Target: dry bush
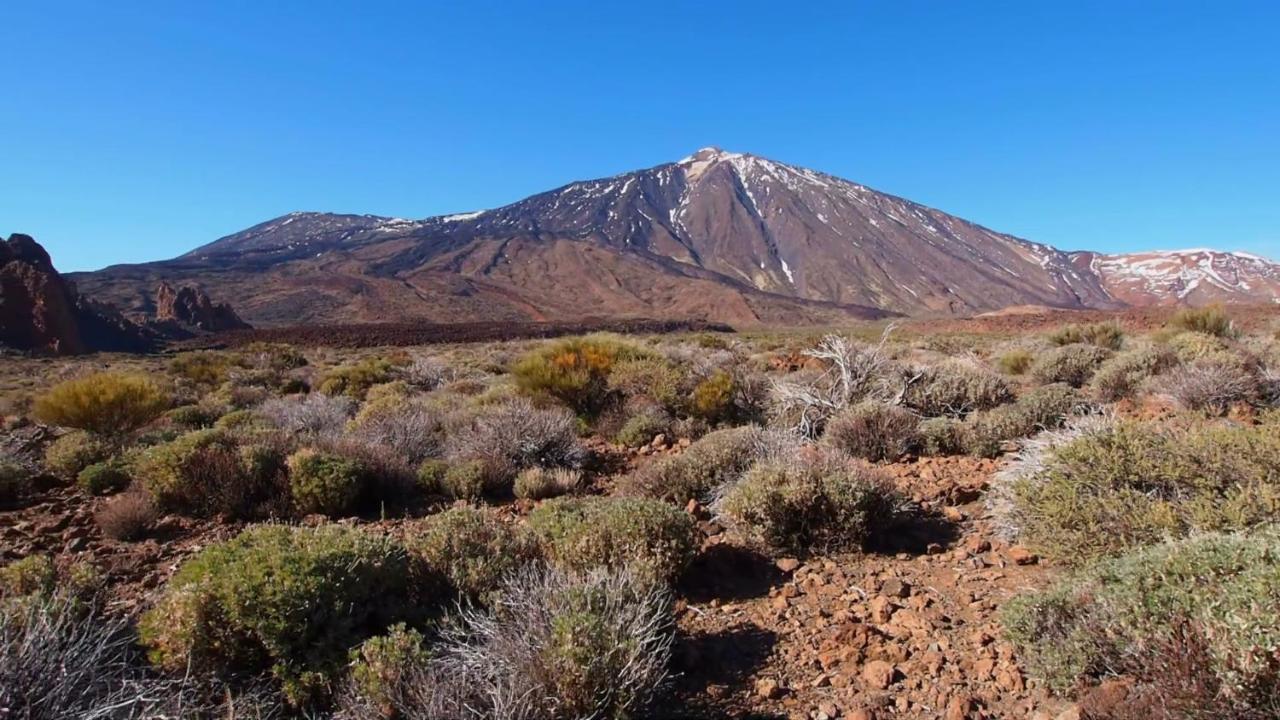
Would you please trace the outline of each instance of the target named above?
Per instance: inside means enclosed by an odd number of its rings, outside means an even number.
[[[561,408],[538,408],[524,398],[516,398],[496,405],[480,408],[465,423],[451,429],[446,445],[446,456],[458,461],[481,460],[491,471],[500,472],[509,484],[519,470],[529,467],[581,467],[587,453],[577,436],[577,422],[572,414]]]
[[[1200,333],[1222,338],[1235,338],[1240,334],[1234,323],[1221,306],[1211,306],[1200,308],[1187,308],[1179,311],[1172,317],[1170,324],[1174,327],[1185,331]]]
[[[1012,401],[1014,397],[1013,390],[1005,379],[971,362],[951,360],[936,366],[916,368],[906,372],[901,399],[902,404],[927,417],[943,416],[954,417],[963,417],[974,411],[986,410]]]
[[[411,649],[397,654],[407,660],[403,667],[382,673],[395,683],[381,682],[375,687],[393,692],[362,693],[356,685],[338,714],[343,720],[370,717],[384,710],[389,699],[395,716],[407,720],[437,720],[441,718],[482,717],[497,720],[558,720],[562,718],[593,718],[613,720],[645,716],[667,683],[675,632],[670,593],[645,578],[623,570],[571,574],[552,570],[531,570],[513,577],[504,587],[492,610],[467,609],[445,627],[429,658]]]
[[[406,542],[409,551],[423,562],[430,571],[445,579],[461,599],[474,602],[487,602],[506,577],[540,556],[536,539],[526,528],[505,521],[495,509],[460,507],[450,509],[424,519],[414,530]]]
[[[1275,710],[1280,683],[1275,652],[1280,646],[1280,616],[1273,611],[1280,599],[1280,546],[1273,531],[1250,535],[1209,534],[1137,550],[1131,554],[1097,563],[1060,581],[1047,590],[1016,598],[1002,608],[1001,619],[1007,636],[1019,650],[1021,665],[1058,692],[1068,692],[1083,682],[1114,674],[1135,673],[1140,681],[1160,672],[1160,664],[1151,665],[1155,649],[1189,642],[1202,659],[1195,673],[1221,690],[1217,701],[1254,711]],[[1188,621],[1195,632],[1187,638]],[[1195,692],[1195,684],[1181,689]]]
[[[131,459],[129,473],[151,496],[160,509],[202,517],[225,515],[232,518],[254,518],[263,507],[281,494],[280,469],[283,463],[283,452],[270,445],[242,445],[238,440],[221,430],[199,430],[182,435],[169,442],[146,448]]]
[[[961,436],[966,452],[981,457],[995,457],[1002,452],[1007,442],[1061,427],[1070,417],[1090,412],[1095,408],[1077,391],[1066,384],[1052,384],[1033,389],[1022,396],[1013,404],[999,407],[984,413],[976,413],[967,419]]]
[[[268,400],[258,408],[257,413],[283,431],[292,436],[303,435],[315,438],[337,438],[345,431],[346,425],[355,410],[356,404],[352,399],[342,396],[333,397],[316,393],[302,396],[293,396]]]
[[[949,456],[963,453],[967,443],[967,427],[965,423],[954,418],[940,417],[923,419],[916,428],[919,451],[923,456]]]
[[[1045,384],[1056,383],[1064,383],[1078,388],[1087,383],[1101,364],[1113,355],[1110,350],[1092,345],[1082,344],[1073,344],[1059,347],[1044,353],[1032,366],[1031,373],[1038,381]]]
[[[1023,375],[1029,370],[1034,361],[1034,357],[1030,351],[1022,348],[1015,348],[1004,353],[997,359],[997,364],[1001,371],[1010,375]]]
[[[695,386],[690,395],[689,406],[690,412],[712,424],[728,419],[734,414],[734,402],[737,392],[737,384],[733,375],[724,369],[717,369]]]
[[[387,359],[374,357],[362,360],[356,363],[340,366],[331,370],[322,377],[317,387],[320,393],[329,396],[343,395],[356,400],[363,399],[371,387],[391,380],[395,365]]]
[[[820,436],[827,420],[840,410],[867,399],[891,399],[902,391],[891,382],[898,370],[885,349],[893,325],[886,329],[877,345],[868,347],[844,337],[833,335],[826,335],[815,349],[806,350],[804,354],[823,363],[827,367],[822,373],[808,381],[783,380],[775,381],[771,390],[771,416],[774,421],[803,437],[814,438]]]
[[[463,374],[442,360],[435,357],[416,357],[410,364],[403,368],[400,374],[407,383],[428,392],[453,382],[461,378]]]
[[[110,436],[127,434],[158,418],[168,407],[171,401],[169,394],[150,378],[143,375],[119,373],[97,373],[59,383],[35,399],[33,410],[35,415],[44,422]]]
[[[1217,336],[1196,332],[1182,332],[1168,340],[1168,344],[1182,362],[1190,362],[1203,357],[1229,351],[1230,347],[1227,342]]]
[[[1162,378],[1160,384],[1161,389],[1185,408],[1223,414],[1234,404],[1255,402],[1259,397],[1261,388],[1258,377],[1240,357],[1228,352],[1207,355],[1173,369]]]
[[[386,450],[398,456],[410,465],[419,465],[426,459],[439,456],[443,450],[444,434],[443,415],[426,402],[397,398],[375,402],[370,399],[347,427],[347,439],[353,442]]]
[[[882,528],[894,519],[902,501],[882,474],[864,463],[826,453],[812,452],[798,457],[765,460],[755,465],[738,481],[724,485],[712,507],[728,525],[747,537],[775,551],[802,553],[817,551],[860,549]]]
[[[75,478],[88,466],[108,459],[114,450],[112,444],[92,434],[82,431],[71,431],[59,437],[46,447],[43,465],[51,472],[65,479]]]
[[[670,412],[677,412],[683,409],[688,391],[689,376],[684,368],[668,359],[655,356],[643,356],[620,361],[613,366],[608,377],[608,389],[628,399],[647,399]]]
[[[822,438],[822,442],[851,456],[865,459],[874,462],[884,460],[895,461],[914,451],[919,445],[918,427],[921,420],[912,412],[902,407],[872,401],[861,403],[840,412],[829,420]]]
[[[529,526],[539,537],[545,556],[552,565],[570,571],[587,571],[602,567],[616,569],[626,567],[665,582],[675,582],[689,563],[697,547],[692,519],[682,511],[662,502],[639,498],[563,497],[544,502],[529,515]]]
[[[137,491],[123,493],[109,500],[95,514],[95,520],[105,536],[114,540],[135,541],[147,535],[154,527],[159,515],[154,503],[146,493]]]
[[[567,468],[552,468],[533,467],[524,469],[517,475],[513,490],[515,497],[533,500],[541,500],[571,494],[583,486],[583,477],[581,471]]]
[[[625,446],[635,448],[649,444],[657,435],[669,433],[675,420],[662,408],[654,406],[642,406],[635,409],[625,420],[617,431],[615,437],[616,441]]]

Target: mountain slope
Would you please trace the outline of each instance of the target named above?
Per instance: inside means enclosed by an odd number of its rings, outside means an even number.
[[[142,313],[155,303],[148,293],[161,280],[178,281],[234,300],[242,316],[256,324],[389,320],[506,320],[628,316],[697,318],[736,324],[829,322],[888,313],[963,313],[1030,304],[1069,308],[1118,306],[1125,303],[1107,272],[1117,265],[988,230],[966,220],[832,176],[754,156],[706,148],[680,161],[604,179],[577,182],[492,210],[415,220],[359,215],[293,213],[227,236],[170,261],[112,268],[76,277],[85,288],[126,308]]]
[[[1075,253],[1077,265],[1083,264],[1101,278],[1104,286],[1112,297],[1130,305],[1163,305],[1178,304],[1205,305],[1217,303],[1280,302],[1280,265],[1264,258],[1246,253],[1233,253],[1202,249],[1178,251],[1104,255],[1092,253]]]

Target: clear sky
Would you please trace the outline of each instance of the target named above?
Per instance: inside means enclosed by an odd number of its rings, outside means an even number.
[[[80,1],[0,2],[0,233],[27,232],[46,244],[63,271],[164,258],[295,209],[418,217],[497,206],[558,185],[673,161],[706,144],[750,152],[836,174],[1018,235],[1069,249],[1116,251],[1208,246],[1280,256],[1280,2],[1078,1],[687,2],[525,1],[490,2]]]

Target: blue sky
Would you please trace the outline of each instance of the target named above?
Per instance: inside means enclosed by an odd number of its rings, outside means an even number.
[[[63,271],[165,258],[290,210],[319,210],[417,217],[496,206],[569,182],[672,161],[706,144],[750,152],[840,175],[1018,235],[1070,249],[1129,250],[1209,246],[1280,256],[1280,5],[1274,2],[756,2],[639,3],[526,1],[437,3],[339,2],[50,2],[0,4],[0,89],[0,233],[27,232],[46,244]]]

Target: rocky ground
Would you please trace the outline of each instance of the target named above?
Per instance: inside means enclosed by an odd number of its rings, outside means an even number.
[[[671,715],[697,717],[862,718],[1055,718],[1074,711],[1028,682],[1017,665],[1009,645],[1001,641],[995,612],[1009,596],[1044,583],[1047,570],[1034,555],[998,541],[983,519],[982,495],[999,462],[952,456],[885,465],[900,489],[932,512],[933,518],[903,530],[900,546],[871,553],[771,559],[735,543],[701,506],[689,506],[705,536],[704,548],[681,589],[677,692]],[[135,613],[186,557],[212,542],[234,536],[239,525],[166,516],[151,537],[135,543],[104,539],[93,518],[102,501],[68,487],[50,486],[24,508],[0,513],[0,564],[33,553],[57,554],[61,562],[90,558],[107,574],[113,610]],[[594,448],[615,467],[648,461],[645,456],[681,451],[683,442],[663,443],[631,453],[597,443]],[[398,533],[404,520],[357,521]],[[529,508],[512,505],[513,515]]]

